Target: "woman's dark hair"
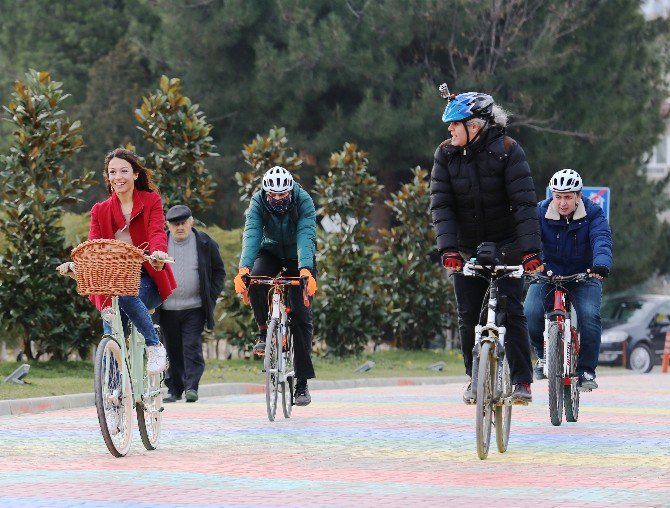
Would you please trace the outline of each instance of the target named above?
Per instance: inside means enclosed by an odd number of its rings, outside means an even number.
[[[153,171],[143,166],[138,156],[130,150],[122,148],[117,148],[106,155],[104,163],[104,177],[108,193],[112,195],[112,188],[109,180],[108,171],[109,162],[114,158],[122,159],[130,163],[134,173],[139,175],[135,183],[135,187],[139,190],[143,191],[158,192],[157,187],[153,181]]]

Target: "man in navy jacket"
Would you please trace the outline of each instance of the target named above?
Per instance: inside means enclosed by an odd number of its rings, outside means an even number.
[[[612,249],[611,230],[602,208],[588,199],[583,198],[581,191],[583,185],[580,175],[572,169],[563,169],[554,174],[550,181],[552,197],[537,204],[545,269],[556,275],[570,275],[589,271],[592,277],[582,283],[567,283],[566,288],[570,293],[580,329],[581,345],[577,370],[580,377],[578,387],[583,390],[591,390],[597,388],[595,377],[601,338],[601,324],[600,311],[602,292],[602,279],[608,276],[612,265]],[[530,286],[524,305],[531,342],[539,359],[535,369],[535,379],[542,379],[544,313],[553,308],[553,285],[540,283]]]

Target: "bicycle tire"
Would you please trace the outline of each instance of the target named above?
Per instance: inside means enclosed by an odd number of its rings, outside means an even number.
[[[281,339],[277,337],[277,327],[278,323],[277,319],[273,319],[269,322],[266,338],[266,346],[264,360],[264,365],[266,377],[266,404],[268,419],[274,421],[276,414],[279,383],[278,363],[281,345]]]
[[[555,426],[560,426],[562,422],[563,406],[563,344],[558,322],[551,322],[548,334],[547,361],[548,395],[549,410],[551,423]]]
[[[496,363],[492,361],[490,349],[491,345],[489,342],[482,344],[480,351],[477,385],[476,420],[476,440],[478,457],[483,460],[487,457],[490,446],[491,429],[493,408],[493,389],[495,377]]]
[[[136,408],[138,427],[142,442],[145,448],[150,451],[156,449],[159,440],[162,424],[162,394],[160,390],[161,382],[161,374],[150,374],[146,373],[145,381],[146,393],[151,394],[144,397],[142,402],[137,402]]]
[[[495,416],[496,438],[497,445],[499,453],[504,453],[507,449],[509,441],[509,437],[511,424],[512,408],[512,404],[503,404],[502,400],[495,406]],[[505,399],[511,397],[512,391],[512,387],[509,366],[506,356],[502,361],[503,366],[502,379],[501,399]]]
[[[282,382],[282,404],[283,414],[285,418],[290,418],[292,411],[294,392],[294,375],[290,374],[294,371],[294,354],[293,335],[289,327],[287,327],[287,338],[285,348],[282,349],[284,357],[284,373],[287,374],[286,381]]]
[[[117,341],[112,336],[104,335],[97,348],[94,369],[95,403],[100,427],[103,439],[110,453],[116,457],[126,456],[130,448],[132,437],[132,388],[127,365],[122,357],[121,349]],[[108,415],[111,421],[117,420],[115,429],[110,429],[108,423]],[[122,381],[121,369],[125,370],[126,378],[125,387],[121,386]]]
[[[578,378],[576,372],[578,359],[577,344],[573,344],[570,356],[570,363],[571,381],[570,385],[564,385],[563,389],[566,420],[568,422],[577,422],[579,415],[580,392],[578,389]]]

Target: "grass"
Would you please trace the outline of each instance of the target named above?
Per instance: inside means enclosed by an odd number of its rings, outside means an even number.
[[[464,374],[461,352],[440,350],[426,351],[410,351],[388,350],[342,359],[318,357],[313,358],[316,373],[319,379],[328,380],[351,379],[371,377],[436,377]],[[59,395],[75,393],[91,393],[93,389],[93,364],[89,362],[31,362],[31,369],[25,380],[27,384],[2,383],[1,380],[23,363],[20,362],[0,362],[0,395],[0,400]],[[253,360],[232,359],[230,360],[209,360],[201,384],[233,382],[263,383],[262,362]],[[357,367],[369,360],[375,361],[375,366],[372,370],[362,373],[354,371]],[[446,364],[443,371],[432,371],[428,366],[443,360]]]

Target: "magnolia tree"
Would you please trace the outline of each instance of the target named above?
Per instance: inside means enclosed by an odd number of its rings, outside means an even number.
[[[296,173],[304,163],[289,145],[284,128],[273,127],[266,136],[257,135],[253,141],[243,147],[242,156],[245,163],[249,166],[250,170],[236,173],[235,177],[239,187],[239,192],[242,201],[250,201],[254,193],[260,189],[263,175],[274,166],[281,166],[286,169],[298,180]]]
[[[79,122],[70,122],[60,104],[69,96],[63,93],[60,83],[53,81],[48,72],[31,71],[23,82],[16,81],[9,105],[4,107],[14,128],[14,139],[8,154],[0,159],[0,232],[5,238],[5,250],[0,257],[0,315],[4,329],[22,336],[24,353],[31,359],[47,353],[58,359],[67,358],[74,350],[86,357],[91,343],[99,337],[99,319],[87,299],[77,295],[72,280],[58,275],[55,269],[60,262],[69,258],[69,250],[64,247],[64,232],[61,223],[64,206],[76,202],[81,192],[91,184],[91,172],[75,178],[65,165],[83,146]]]
[[[443,335],[445,328],[453,326],[455,305],[452,288],[440,263],[430,259],[434,236],[429,210],[430,191],[427,171],[416,166],[412,171],[414,178],[386,201],[386,205],[391,209],[396,226],[380,231],[385,247],[382,258],[384,298],[387,304],[387,313],[396,345],[404,349],[421,349],[436,337]]]
[[[368,222],[375,198],[379,195],[382,187],[368,171],[367,153],[358,150],[356,144],[346,143],[342,150],[331,155],[328,175],[317,178],[315,195],[319,206],[319,214],[324,215],[328,229],[319,229],[317,259],[319,289],[314,302],[315,334],[327,344],[329,352],[339,356],[361,352],[370,341],[379,341],[382,335],[381,327],[384,308],[380,300],[380,285],[383,274],[380,263],[381,257],[375,245]]]
[[[193,104],[190,99],[182,94],[179,79],[162,76],[160,80],[160,87],[151,95],[143,97],[141,107],[134,112],[139,125],[139,129],[154,148],[147,158],[147,164],[155,171],[164,204],[167,208],[176,204],[186,204],[195,212],[204,210],[212,204],[215,185],[211,176],[205,165],[206,158],[219,155],[213,152],[214,148],[210,134],[212,127],[197,104]]]

